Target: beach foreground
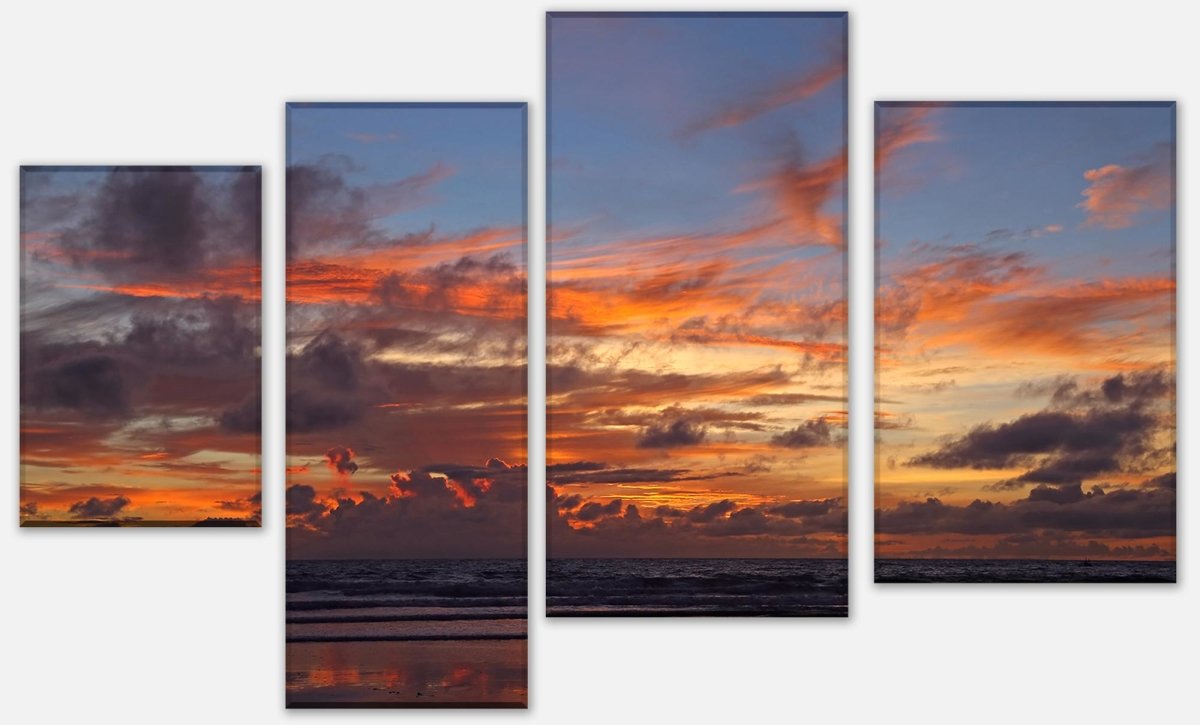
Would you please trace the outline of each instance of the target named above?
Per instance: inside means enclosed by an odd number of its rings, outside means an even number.
[[[442,641],[295,642],[287,644],[286,698],[289,708],[322,707],[427,707],[432,708],[525,707],[527,698],[526,642],[522,640]]]

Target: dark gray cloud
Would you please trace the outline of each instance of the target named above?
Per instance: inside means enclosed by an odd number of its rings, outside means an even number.
[[[230,500],[220,500],[216,502],[216,505],[223,510],[232,511],[249,511],[255,516],[259,516],[261,512],[261,492],[257,492],[252,495],[247,497]]]
[[[392,182],[377,184],[355,185],[347,180],[347,175],[357,170],[348,156],[326,155],[313,164],[289,165],[286,174],[287,214],[285,219],[288,250],[312,244],[347,242],[358,244],[383,242],[388,236],[377,228],[374,220],[421,205],[427,201],[429,188],[452,173],[448,167],[437,165],[424,172]],[[416,235],[398,240],[405,243],[419,243],[425,235]]]
[[[997,484],[1001,488],[1016,488],[1035,483],[1067,485],[1114,473],[1139,471],[1152,462],[1171,458],[1170,453],[1155,450],[1152,442],[1157,431],[1173,427],[1173,417],[1163,418],[1174,391],[1173,381],[1162,370],[1112,376],[1091,389],[1082,389],[1075,380],[1060,379],[1039,387],[1025,385],[1018,389],[1018,395],[1050,392],[1049,407],[1000,424],[986,423],[973,428],[964,435],[944,442],[938,449],[912,458],[907,465],[940,468],[998,469],[1021,466],[1029,468],[1016,478]]]
[[[810,448],[828,446],[834,444],[834,428],[823,418],[806,421],[794,428],[772,436],[769,443],[774,446],[790,448]]]
[[[717,472],[691,475],[689,469],[645,468],[611,468],[602,463],[583,462],[547,465],[547,481],[559,485],[577,484],[624,483],[643,483],[704,480],[742,475],[739,471]]]
[[[1027,500],[1031,502],[1044,501],[1057,504],[1070,504],[1083,500],[1087,496],[1079,485],[1067,485],[1061,486],[1039,485],[1029,491]],[[1104,493],[1102,488],[1096,487],[1092,493]]]
[[[221,412],[218,418],[218,422],[221,428],[229,432],[257,434],[261,433],[262,427],[262,403],[260,394],[253,394],[234,407]]]
[[[344,474],[348,475],[353,474],[358,470],[359,466],[353,459],[354,455],[353,451],[343,446],[336,446],[326,451],[325,456],[330,466],[340,474]]]
[[[970,468],[979,469],[1002,468],[1026,460],[1029,455],[1051,453],[1056,451],[1085,452],[1098,446],[1114,454],[1125,434],[1143,429],[1150,421],[1148,417],[1136,413],[1129,415],[1122,411],[1115,414],[1103,413],[1090,416],[1076,416],[1066,412],[1046,411],[1022,416],[1008,423],[979,425],[935,451],[915,457],[910,461],[910,465],[944,468]]]
[[[724,537],[735,536],[759,536],[771,533],[776,529],[775,520],[757,508],[742,508],[731,512],[728,516],[717,519],[720,523],[707,531],[707,535]]]
[[[299,433],[334,430],[356,422],[361,419],[369,403],[367,397],[371,391],[373,374],[370,365],[364,360],[365,350],[360,346],[347,342],[335,332],[327,330],[314,338],[299,352],[288,357],[289,390],[286,399],[286,427],[288,432]]]
[[[582,461],[554,464],[548,464],[546,467],[547,474],[551,475],[563,473],[571,473],[603,470],[608,467],[606,463],[600,462]]]
[[[595,521],[604,516],[614,516],[620,514],[622,509],[622,500],[618,498],[603,504],[596,502],[589,502],[580,507],[575,514],[575,518],[580,521],[588,522]]]
[[[670,448],[699,445],[707,438],[707,428],[697,424],[687,419],[679,419],[665,424],[655,423],[644,428],[639,435],[636,442],[637,448]]]
[[[101,353],[87,354],[57,360],[59,350],[69,356],[69,348],[51,348],[43,351],[47,358],[42,367],[33,369],[23,377],[24,387],[21,404],[34,408],[58,408],[77,411],[87,416],[104,417],[125,415],[130,408],[131,385],[126,379],[126,372],[120,360],[113,356]],[[26,349],[26,359],[39,356]]]
[[[573,494],[566,496],[558,497],[555,502],[556,507],[560,510],[573,510],[579,508],[582,504],[584,500],[582,494]],[[550,488],[551,497],[553,500],[553,488]]]
[[[289,359],[289,375],[296,375],[310,380],[318,386],[336,390],[352,391],[357,389],[363,381],[366,365],[363,360],[363,348],[346,341],[335,333],[326,331],[312,340],[299,354]]]
[[[768,508],[769,513],[788,518],[801,518],[825,515],[832,511],[843,508],[842,498],[828,498],[827,499],[796,501],[789,502]]]
[[[247,254],[256,259],[260,256],[262,225],[262,186],[261,169],[257,167],[249,167],[232,182],[229,191],[229,201],[230,213],[222,216],[235,249],[240,248]]]
[[[390,479],[394,488],[406,496],[418,496],[430,499],[442,498],[449,500],[453,496],[447,489],[445,480],[432,476],[428,471],[415,470],[408,472],[398,472],[390,475]]]
[[[1108,490],[1098,485],[1085,492],[1077,484],[1064,486],[1037,486],[1024,498],[1008,504],[977,499],[963,506],[946,504],[934,497],[917,502],[902,502],[892,509],[876,509],[876,531],[885,534],[1013,534],[1038,530],[1050,530],[1120,538],[1139,538],[1173,534],[1175,529],[1175,496],[1173,490],[1152,485]]]
[[[1175,470],[1151,479],[1146,485],[1149,486],[1171,490],[1176,490],[1176,483],[1177,479]]]
[[[256,166],[238,169],[229,183],[215,181],[215,176],[201,167],[117,167],[107,171],[94,193],[75,197],[74,203],[83,209],[78,224],[62,233],[60,243],[66,256],[122,280],[191,272],[223,258],[257,258],[260,244],[261,214],[261,172]]]
[[[655,411],[631,412],[622,409],[610,408],[603,409],[587,416],[589,423],[613,426],[652,426],[667,427],[680,420],[685,420],[696,426],[710,427],[728,431],[735,430],[758,431],[766,430],[766,425],[761,422],[765,417],[762,413],[751,411],[735,411],[714,407],[687,407],[680,405],[672,405]]]
[[[524,501],[527,476],[527,468],[524,464],[510,465],[498,458],[491,458],[482,466],[454,463],[443,463],[426,465],[413,470],[409,474],[439,474],[457,486],[459,491],[465,492],[469,496],[477,499],[486,497],[493,500],[512,501]]]
[[[370,231],[366,189],[351,187],[343,176],[353,168],[352,162],[345,156],[325,156],[317,164],[289,166],[286,172],[286,204],[285,230],[289,248],[331,240],[368,237]]]
[[[1140,403],[1153,399],[1171,396],[1174,392],[1174,383],[1162,370],[1149,373],[1120,374],[1104,380],[1101,386],[1101,393],[1108,402],[1118,404],[1133,402]]]
[[[745,556],[844,556],[839,537],[845,534],[847,511],[840,499],[783,502],[774,504],[744,506],[725,499],[686,508],[662,505],[644,512],[635,504],[616,499],[604,501],[587,499],[579,494],[556,495],[553,488],[548,487],[548,524],[553,532],[547,537],[551,556],[638,556],[649,550],[664,556],[696,556],[711,552],[713,538],[723,538],[722,550]]]
[[[191,169],[155,170],[116,169],[111,172],[97,194],[93,216],[86,224],[86,240],[92,248],[111,252],[132,254],[132,263],[172,272],[186,271],[195,268],[204,258],[203,243],[207,233],[206,220],[212,211],[204,194],[202,180]]]
[[[294,390],[286,395],[286,428],[289,433],[303,433],[338,429],[358,421],[363,415],[361,404],[355,401],[328,396],[303,390]],[[241,420],[250,420],[248,415]]]
[[[26,329],[21,336],[22,403],[28,410],[55,409],[74,411],[88,418],[114,418],[178,411],[190,414],[202,413],[216,416],[258,388],[259,374],[257,311],[228,299],[190,300],[154,300],[128,302],[129,326],[118,326],[95,339],[52,341],[62,331],[50,328]]]
[[[513,300],[523,300],[526,293],[526,278],[523,268],[514,262],[509,253],[499,253],[483,259],[464,257],[452,262],[446,262],[412,272],[392,272],[380,279],[372,293],[385,307],[438,312],[457,311],[460,307],[459,294],[465,287],[475,292],[485,290],[489,296],[477,302],[481,309],[503,309],[511,306]]]
[[[390,494],[382,497],[367,491],[339,497],[335,502],[317,500],[314,488],[298,483],[287,488],[288,515],[299,518],[303,525],[288,527],[289,556],[296,558],[311,556],[349,558],[370,558],[404,556],[419,558],[523,556],[525,552],[526,506],[526,466],[511,466],[494,457],[482,465],[458,464],[438,464],[392,474]]]
[[[715,502],[692,509],[686,516],[690,521],[698,523],[707,523],[721,517],[724,517],[733,512],[737,507],[736,503],[727,499]]]
[[[78,518],[112,518],[131,503],[130,499],[122,495],[105,498],[91,497],[86,500],[73,503],[69,508],[69,513]]]
[[[189,300],[184,304],[159,305],[157,310],[135,312],[132,316],[130,329],[119,343],[124,353],[137,360],[187,368],[221,365],[248,369],[257,362],[257,349],[262,342],[258,324],[258,310],[232,298],[213,298],[198,300]]]
[[[287,430],[292,433],[335,431],[359,422],[377,406],[395,403],[413,410],[460,404],[524,404],[527,383],[525,364],[487,366],[465,363],[457,364],[388,362],[371,357],[380,350],[367,344],[349,342],[341,331],[332,327],[319,332],[302,349],[288,356]],[[313,452],[319,456],[325,448]]]
[[[286,513],[290,515],[305,516],[324,511],[325,507],[316,500],[316,490],[311,486],[300,484],[293,484],[286,489],[285,498]]]
[[[791,376],[779,367],[748,372],[700,374],[664,373],[610,366],[594,367],[588,352],[579,354],[588,365],[564,364],[548,364],[547,369],[547,394],[568,398],[576,406],[599,410],[609,408],[612,400],[647,401],[655,405],[664,400],[685,399],[736,393],[747,389],[781,385],[790,382]]]

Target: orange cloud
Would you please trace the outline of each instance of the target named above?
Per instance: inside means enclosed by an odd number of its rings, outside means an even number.
[[[129,250],[79,249],[62,247],[55,242],[60,234],[51,232],[26,232],[21,234],[21,239],[25,252],[35,259],[75,265],[81,265],[94,261],[108,261],[131,260],[135,258],[135,253]]]
[[[1010,357],[1014,348],[1046,354],[1085,359],[1101,356],[1105,359],[1138,354],[1147,342],[1147,330],[1138,323],[1142,320],[1161,323],[1168,323],[1174,303],[1175,281],[1167,278],[1131,278],[1064,285],[1041,294],[989,300],[979,305],[959,327],[927,338],[934,344],[964,343]]]
[[[695,241],[697,246],[717,248],[713,258],[682,257],[680,241],[665,245],[658,240],[626,242],[625,266],[616,263],[617,252],[604,248],[598,253],[552,266],[548,288],[548,310],[552,334],[605,336],[630,333],[653,339],[685,339],[688,335],[697,336],[716,324],[721,330],[720,334],[728,343],[762,344],[766,338],[821,337],[844,323],[845,308],[838,288],[825,289],[821,267],[828,262],[822,257],[803,260],[789,259],[783,246],[747,258],[723,256],[723,243],[737,243],[722,235]],[[784,300],[766,297],[778,290],[789,290]],[[585,258],[596,266],[582,266]]]
[[[791,226],[797,242],[823,244],[839,248],[843,246],[842,215],[826,210],[831,201],[840,200],[847,174],[847,155],[844,147],[827,158],[812,164],[804,164],[798,156],[781,166],[767,181],[774,194],[779,212]]]
[[[847,346],[841,343],[793,340],[776,337],[743,333],[702,330],[685,330],[673,334],[669,339],[708,344],[732,344],[780,348],[804,353],[825,361],[844,362],[848,359],[846,354]]]
[[[838,52],[810,72],[774,87],[760,91],[745,101],[728,105],[713,115],[690,126],[682,132],[681,136],[687,137],[713,130],[741,125],[776,109],[809,99],[846,75],[845,52]]]
[[[1020,252],[1002,253],[986,252],[973,245],[961,245],[940,251],[941,258],[894,274],[891,281],[879,287],[876,309],[877,324],[881,331],[901,332],[913,324],[923,322],[950,322],[961,320],[975,304],[995,296],[1025,289],[1043,274],[1043,270],[1029,264],[1028,256]]]
[[[1086,171],[1083,176],[1089,183],[1082,193],[1085,199],[1077,205],[1087,212],[1087,225],[1113,229],[1125,228],[1133,225],[1135,216],[1147,211],[1166,209],[1172,202],[1174,191],[1174,183],[1170,156],[1166,152],[1160,152],[1157,158],[1148,164],[1132,167],[1110,164]]]
[[[935,141],[940,138],[930,121],[933,108],[929,106],[884,106],[880,110],[875,143],[875,167],[877,173],[892,163],[896,155],[903,149],[916,144]]]
[[[141,298],[152,297],[160,298],[193,299],[225,297],[236,297],[246,301],[258,301],[261,297],[261,269],[256,263],[234,265],[229,267],[198,270],[185,276],[174,277],[131,283],[105,285],[97,284],[59,284],[63,288],[85,289]]]
[[[1093,282],[1047,280],[1045,269],[1031,264],[1026,253],[988,253],[971,244],[941,250],[943,258],[896,273],[878,291],[876,314],[882,353],[895,354],[897,344],[916,328],[921,330],[913,341],[931,346],[964,345],[1010,357],[1015,345],[1026,352],[1056,356],[1088,358],[1107,366],[1117,359],[1133,360],[1158,333],[1152,325],[1168,322],[1174,300],[1175,280],[1159,277],[1105,279]]]
[[[490,229],[462,236],[441,238],[424,235],[418,242],[386,248],[369,248],[364,252],[339,253],[335,256],[315,255],[287,264],[287,300],[295,304],[330,304],[375,305],[382,303],[394,308],[430,312],[451,312],[467,316],[501,319],[519,319],[525,316],[525,276],[521,266],[510,262],[508,252],[524,244],[521,230]]]

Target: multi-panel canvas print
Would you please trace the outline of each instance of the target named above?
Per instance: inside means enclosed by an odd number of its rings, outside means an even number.
[[[28,166],[21,169],[20,446],[20,520],[22,526],[260,526],[260,297],[261,173],[259,167],[91,166]]]
[[[1176,550],[1175,396],[1175,105],[1171,103],[881,103],[876,108],[877,298],[877,482],[875,520],[875,580],[889,582],[1173,582]]]
[[[524,104],[290,104],[288,111],[286,215],[287,233],[287,549],[286,700],[289,707],[524,707],[526,703],[527,358],[526,337],[526,108]]]
[[[846,318],[847,22],[845,13],[552,13],[548,19],[548,71],[547,612],[559,616],[845,616],[846,612]]]

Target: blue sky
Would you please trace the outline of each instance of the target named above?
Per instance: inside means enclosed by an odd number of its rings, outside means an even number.
[[[378,221],[379,226],[400,233],[426,228],[433,222],[441,232],[453,234],[489,226],[519,226],[523,220],[513,213],[524,209],[524,147],[511,141],[525,135],[525,111],[519,104],[492,105],[420,104],[309,105],[295,104],[289,107],[289,165],[318,163],[322,157],[341,156],[350,162],[346,180],[356,186],[390,182],[425,173],[441,165],[454,171],[431,190],[429,203]]]
[[[779,148],[795,144],[807,160],[828,157],[844,144],[845,122],[842,81],[833,82],[807,100],[771,110],[743,124],[701,132],[688,131],[717,111],[743,102],[748,96],[795,82],[799,74],[841,58],[842,17],[806,17],[797,22],[778,17],[586,17],[551,16],[548,50],[550,111],[549,160],[552,223],[568,227],[587,224],[583,239],[632,234],[643,235],[737,229],[761,221],[763,196],[743,189],[777,161]]]
[[[1173,136],[1173,114],[1166,106],[1122,105],[1102,106],[986,105],[939,106],[930,116],[939,139],[899,162],[910,183],[880,185],[881,237],[889,244],[881,250],[884,257],[906,254],[908,241],[956,243],[983,242],[993,230],[1062,225],[1062,233],[1039,240],[991,243],[990,247],[1033,252],[1045,263],[1059,267],[1063,273],[1080,273],[1080,265],[1096,264],[1102,258],[1118,260],[1130,270],[1151,271],[1161,266],[1161,260],[1146,257],[1146,249],[1161,248],[1171,233],[1171,215],[1162,210],[1145,212],[1134,226],[1116,229],[1086,224],[1082,192],[1088,185],[1083,173],[1110,164],[1136,166],[1147,163]]]

